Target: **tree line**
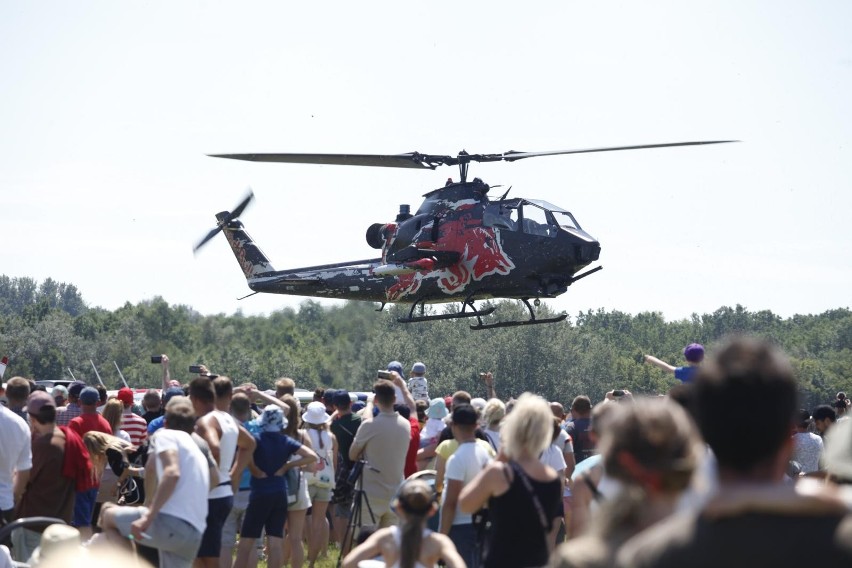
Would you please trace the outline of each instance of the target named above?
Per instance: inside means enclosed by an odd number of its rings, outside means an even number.
[[[110,310],[87,305],[75,285],[0,275],[0,353],[11,358],[6,378],[17,375],[40,379],[77,378],[95,384],[96,378],[89,361],[94,361],[108,387],[121,386],[114,361],[133,387],[159,386],[161,378],[160,365],[151,365],[149,356],[166,352],[172,362],[172,378],[187,382],[189,365],[202,364],[239,382],[249,381],[267,389],[278,377],[289,376],[302,388],[333,387],[368,391],[377,371],[396,359],[407,369],[416,361],[426,362],[431,395],[446,395],[463,388],[476,396],[486,396],[477,374],[488,369],[494,373],[499,397],[507,398],[528,390],[565,403],[580,393],[599,401],[608,390],[622,388],[641,394],[662,394],[677,383],[673,377],[642,362],[646,352],[677,365],[683,364],[682,348],[690,342],[703,343],[709,352],[729,335],[748,334],[768,339],[786,351],[796,370],[804,407],[831,401],[837,391],[852,391],[852,312],[845,307],[815,315],[798,315],[784,319],[767,310],[753,312],[739,305],[668,323],[660,312],[628,313],[598,309],[579,313],[561,323],[472,332],[466,319],[399,325],[396,318],[407,314],[407,306],[391,306],[378,313],[374,304],[353,302],[328,307],[307,299],[298,309],[286,308],[267,316],[203,315],[184,305],[171,305],[160,297]],[[526,319],[526,308],[516,301],[494,302],[500,320]],[[537,317],[554,317],[549,307],[541,306]],[[449,305],[431,310],[456,310]]]

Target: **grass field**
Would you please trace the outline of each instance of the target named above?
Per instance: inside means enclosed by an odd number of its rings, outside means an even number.
[[[335,568],[337,565],[339,550],[336,545],[330,545],[327,550],[325,556],[320,556],[314,566],[314,568]],[[267,568],[266,560],[261,560],[257,563],[259,568]],[[304,568],[308,568],[307,555],[307,548],[304,552],[305,556]]]

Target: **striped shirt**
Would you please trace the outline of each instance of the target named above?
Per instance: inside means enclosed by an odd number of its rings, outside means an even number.
[[[68,426],[71,420],[82,414],[82,408],[76,403],[70,402],[64,407],[58,408],[56,414],[56,424],[59,426]]]
[[[142,417],[131,412],[130,408],[125,408],[122,418],[122,424],[121,429],[127,432],[131,439],[131,443],[135,446],[139,446],[145,443],[147,439],[147,423]]]

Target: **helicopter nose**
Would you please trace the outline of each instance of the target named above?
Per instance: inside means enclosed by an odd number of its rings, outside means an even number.
[[[579,251],[578,258],[583,262],[593,262],[599,259],[601,249],[600,245],[596,240],[595,242],[579,246],[582,251]]]

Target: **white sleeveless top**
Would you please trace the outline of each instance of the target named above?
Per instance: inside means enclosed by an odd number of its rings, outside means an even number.
[[[230,414],[217,410],[210,412],[218,422],[221,430],[219,445],[219,460],[218,467],[219,481],[218,485],[211,490],[207,499],[214,499],[226,497],[233,495],[230,479],[230,471],[236,457],[237,445],[239,430],[236,421]]]
[[[318,471],[307,476],[309,485],[317,485],[323,487],[333,487],[335,479],[333,448],[332,440],[329,431],[306,428],[314,451],[318,456],[320,465]],[[322,439],[322,449],[320,446],[319,440]]]

